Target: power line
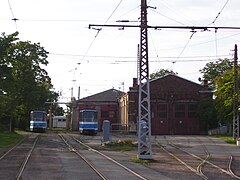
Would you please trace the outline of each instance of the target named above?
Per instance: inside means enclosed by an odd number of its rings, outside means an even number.
[[[151,9],[152,11],[166,18],[178,23],[178,24],[185,25],[185,24],[172,18],[165,15],[153,9]]]
[[[94,55],[88,55],[84,57],[92,58],[96,58],[113,59],[136,59],[136,56],[104,56],[104,55],[102,56],[98,55],[100,56]],[[50,55],[63,56],[71,56],[75,58],[76,57],[80,56],[80,57],[85,55],[75,54],[70,54],[54,53],[49,53]],[[185,56],[179,57],[179,59],[184,58],[206,58],[217,57],[215,56],[211,56],[207,55],[209,56],[195,55],[197,56]],[[158,56],[157,58],[177,59],[176,58],[178,57],[170,56]],[[228,55],[218,55],[218,58],[223,57],[230,56]],[[151,58],[155,58],[157,57],[149,57]]]
[[[109,17],[106,21],[105,23],[107,23],[109,20],[113,15],[118,8],[122,2],[124,0],[120,0],[120,2],[118,4]]]
[[[193,36],[193,35],[197,32],[193,30],[192,33],[189,38],[187,42],[179,55],[176,60],[171,63],[173,63],[170,69],[171,69],[174,64],[178,61],[181,55],[182,55],[186,48]]]
[[[216,58],[212,59],[183,59],[177,61],[179,62],[211,62],[219,60],[220,59],[215,59]],[[122,61],[119,60],[114,62],[118,63],[136,63],[136,61],[123,61]],[[174,61],[172,60],[161,60],[161,62],[167,62],[171,63]],[[156,62],[160,62],[157,60],[152,60],[148,61],[153,63]]]
[[[178,29],[187,30],[185,29],[197,30],[208,31],[210,29],[223,29],[227,30],[231,29],[236,30],[240,30],[240,28],[239,26],[233,27],[235,26],[149,26],[148,24],[147,28],[154,29]],[[130,25],[124,24],[120,25],[116,24],[89,24],[89,29],[96,27],[108,27],[129,28],[136,27],[141,28],[141,25]]]
[[[179,8],[177,9],[169,7],[169,6],[168,2],[164,1],[165,0],[161,0],[157,2],[161,3],[161,7],[163,7],[163,6],[173,13],[174,14],[176,14],[178,18],[181,17],[189,24],[190,22],[190,24],[194,24],[192,20],[189,19],[189,17],[185,17],[182,12],[179,11]]]
[[[8,0],[8,4],[13,18],[12,19],[15,23],[16,30],[18,31],[17,25],[16,21],[19,19],[15,18],[11,5],[10,0]]]
[[[97,32],[94,38],[88,48],[82,59],[80,63],[77,64],[79,65],[83,62],[85,58],[92,46],[99,34],[102,29],[103,28],[97,28],[93,29],[98,31]],[[114,13],[120,5],[121,4],[123,0],[120,0],[120,1],[116,7],[113,11],[108,18],[105,23],[107,23],[111,17],[112,17]],[[77,67],[72,70],[69,71],[77,70]]]
[[[229,0],[227,0],[225,4],[224,5],[215,18],[212,22],[211,24],[208,25],[214,24],[222,12],[226,6],[228,4]]]
[[[224,5],[215,18],[212,22],[213,23],[211,23],[208,25],[214,24],[215,27],[215,23],[218,18],[222,12],[223,10],[226,6],[229,1],[230,0],[227,0],[225,4]],[[215,31],[215,52],[217,57],[218,51],[218,45],[217,36],[217,32],[218,32],[216,28]]]

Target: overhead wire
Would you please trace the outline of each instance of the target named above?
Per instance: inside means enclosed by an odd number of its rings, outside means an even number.
[[[186,25],[185,24],[168,16],[165,15],[151,8],[150,10],[164,17],[177,23],[182,25]]]
[[[193,35],[197,32],[193,30],[191,31],[192,33],[189,38],[187,42],[178,56],[175,61],[172,61],[172,64],[170,68],[168,69],[171,69],[175,63],[179,60],[180,56],[182,55],[189,43],[193,36]]]
[[[106,56],[90,55],[85,56],[91,58],[96,58],[113,59],[134,59],[137,57],[133,56]],[[49,52],[49,55],[63,56],[67,56],[72,57],[75,59],[80,59],[78,58],[76,57],[81,57],[85,55],[77,54],[67,54],[57,53],[53,53]],[[200,55],[197,55],[193,56],[183,56],[178,58],[185,58],[187,59],[192,58],[190,59],[199,58],[211,58],[216,56],[206,56]],[[161,56],[155,57],[151,56],[150,58],[155,58],[159,59],[162,58],[171,59],[175,59],[178,57],[170,56]],[[220,55],[217,57],[224,57],[229,55],[226,54],[224,55]]]
[[[159,65],[161,65],[161,64],[158,54],[154,41],[150,30],[149,33],[153,46],[154,50],[156,54],[156,56],[159,62]]]
[[[177,9],[170,7],[169,6],[167,2],[163,0],[158,1],[160,0],[157,1],[161,4],[161,7],[165,7],[167,9],[172,12],[172,13],[177,15],[177,17],[180,17],[184,19],[185,22],[189,24],[189,23],[192,24],[193,24],[191,19],[190,21],[189,18],[190,17],[185,17],[182,12],[179,11],[179,9]]]
[[[211,23],[208,25],[214,24],[219,17],[222,12],[226,6],[228,4],[229,0],[227,0],[220,11],[218,13],[214,20],[213,19],[212,23]]]
[[[216,21],[219,17],[222,12],[226,6],[228,4],[229,0],[227,0],[221,9],[218,13],[216,17],[214,19],[209,25],[213,24],[215,27],[215,23]],[[215,32],[215,53],[217,58],[218,51],[218,47],[217,34],[218,31],[216,27]]]
[[[97,32],[95,36],[94,37],[94,38],[87,49],[86,52],[81,60],[81,62],[77,63],[79,65],[83,62],[85,58],[92,46],[99,34],[102,29],[100,28],[94,30],[97,30]],[[117,5],[116,7],[110,15],[105,22],[105,25],[113,15],[118,8],[122,2],[124,0],[120,0],[120,1]],[[69,71],[70,72],[77,70],[77,67],[75,68],[74,69]]]
[[[8,0],[8,4],[12,15],[12,19],[15,23],[15,27],[17,32],[18,30],[16,21],[19,19],[15,18],[12,7],[10,1],[11,0]]]

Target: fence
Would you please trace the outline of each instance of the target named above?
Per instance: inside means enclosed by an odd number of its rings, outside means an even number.
[[[134,133],[136,132],[136,124],[130,124],[132,125],[128,124],[114,123],[112,123],[111,126],[111,132],[126,132],[131,133],[129,132]]]

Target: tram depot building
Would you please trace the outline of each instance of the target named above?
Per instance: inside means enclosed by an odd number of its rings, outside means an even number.
[[[209,89],[207,85],[201,85],[175,75],[166,75],[166,76],[156,79],[150,81],[150,91],[151,113],[151,127],[152,135],[175,135],[196,134],[200,134],[201,131],[200,122],[196,115],[200,101],[204,98],[211,99],[213,94]],[[137,79],[134,77],[132,86],[127,93],[112,89],[84,98],[78,100],[73,103],[72,128],[74,130],[78,130],[79,111],[83,109],[94,109],[98,111],[99,129],[101,132],[103,121],[105,120],[109,120],[111,125],[112,130],[126,130],[136,132],[138,115],[138,88]]]

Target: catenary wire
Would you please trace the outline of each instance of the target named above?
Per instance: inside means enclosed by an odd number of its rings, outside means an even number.
[[[211,23],[208,25],[214,24],[222,12],[226,6],[228,4],[229,0],[227,0],[223,7],[222,8],[218,13],[214,20],[213,19],[212,23]]]
[[[214,24],[215,27],[215,23],[218,18],[226,6],[228,4],[229,0],[227,0],[222,8],[218,13],[214,20],[212,21],[213,22],[208,25]],[[216,28],[215,31],[215,50],[216,56],[217,58],[218,51],[218,47],[217,34],[218,30]]]
[[[101,28],[100,28],[95,30],[97,30],[97,32],[94,38],[90,44],[87,50],[82,59],[80,63],[77,64],[80,65],[84,60],[86,56],[90,50],[95,41],[99,34],[101,30]],[[120,1],[116,7],[113,11],[108,18],[105,23],[107,23],[111,17],[112,17],[114,13],[120,5],[121,4],[123,0],[120,0]],[[71,72],[77,70],[77,67],[73,68],[75,69],[68,71]]]
[[[8,0],[8,4],[13,18],[11,19],[14,21],[16,30],[17,32],[18,30],[16,21],[19,19],[15,18],[12,7],[10,1],[11,0]]]
[[[185,24],[172,18],[165,15],[153,9],[149,9],[152,11],[164,17],[177,23],[182,25],[186,25]]]
[[[85,57],[92,58],[96,58],[113,59],[136,59],[136,57],[134,56],[108,56],[102,55],[104,56],[96,55],[88,55]],[[51,55],[62,56],[67,56],[72,57],[78,59],[77,57],[82,57],[85,55],[77,54],[70,54],[54,53],[50,53],[52,52],[48,53]],[[200,55],[196,55],[194,56],[185,56],[179,57],[179,59],[183,58],[187,59],[202,58],[212,58],[216,56],[209,56],[211,55],[205,56]],[[157,59],[163,59],[161,58],[170,59],[175,59],[178,57],[170,56],[158,56]],[[223,55],[218,55],[218,58],[223,57],[230,56],[226,54]],[[149,57],[152,58],[157,58],[155,57]]]
[[[157,0],[161,5],[161,7],[164,7],[174,14],[178,15],[176,16],[179,17],[183,18],[186,23],[189,24],[194,24],[192,19],[191,21],[189,18],[190,17],[185,17],[182,12],[179,11],[179,9],[177,9],[170,7],[170,6],[166,1],[162,0]]]
[[[176,63],[179,59],[180,57],[183,53],[191,40],[193,36],[193,35],[197,32],[193,30],[192,33],[189,38],[187,42],[180,53],[176,60],[172,62],[172,64],[170,68],[168,69],[171,69],[172,68],[175,63],[176,65]]]

